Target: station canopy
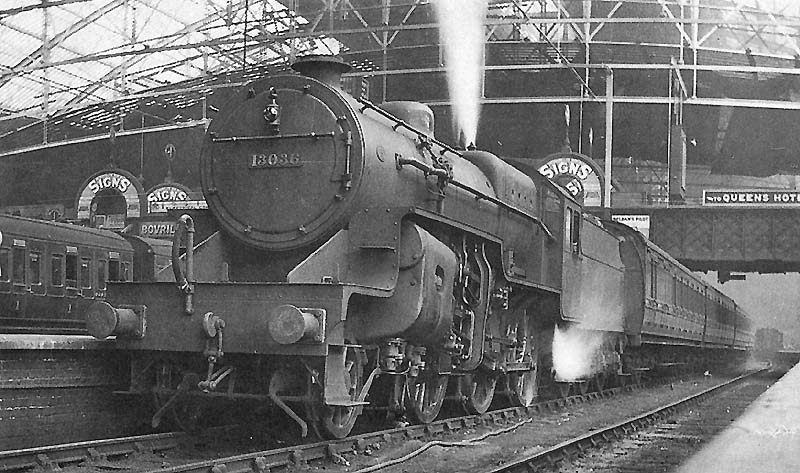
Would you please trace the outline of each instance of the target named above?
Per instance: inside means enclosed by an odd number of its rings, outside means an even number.
[[[293,51],[338,52],[338,42],[321,37],[307,38],[286,37],[275,41],[263,40],[301,27],[308,22],[278,1],[266,0],[0,0],[0,121],[18,117],[39,118],[90,104],[116,100],[130,95],[221,72],[242,69],[245,64],[263,64],[285,60]]]
[[[0,150],[13,149],[133,126],[146,127],[145,120],[167,124],[206,117],[207,91],[223,82],[243,82],[287,66],[296,55],[308,53],[341,54],[363,74],[401,77],[404,84],[407,73],[423,69],[435,71],[442,66],[436,19],[431,12],[435,0],[0,0]],[[683,74],[693,73],[692,65],[734,67],[733,72],[719,71],[712,74],[737,74],[762,80],[777,76],[792,84],[800,77],[800,0],[487,0],[487,40],[495,67],[580,67],[580,63],[611,64],[633,63],[646,78],[650,68],[668,66],[676,56]],[[589,90],[581,72],[565,76],[581,81],[574,90]],[[687,86],[707,84],[702,71]],[[739,65],[751,68],[739,73]],[[758,68],[778,68],[777,72]]]

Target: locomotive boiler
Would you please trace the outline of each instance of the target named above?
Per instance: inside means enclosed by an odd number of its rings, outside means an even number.
[[[331,57],[310,56],[292,66],[301,73],[272,76],[251,83],[210,123],[200,159],[203,193],[221,231],[195,245],[191,218],[182,217],[173,247],[175,283],[151,282],[109,284],[107,302],[95,302],[86,313],[88,330],[98,338],[116,337],[115,345],[131,354],[130,393],[156,395],[155,425],[168,415],[190,425],[224,399],[277,407],[297,423],[304,436],[310,427],[323,437],[347,436],[363,408],[385,410],[389,415],[427,424],[436,418],[446,398],[457,400],[468,412],[485,413],[498,390],[514,405],[527,406],[535,399],[556,324],[604,332],[606,350],[618,356],[604,357],[601,369],[617,371],[627,335],[623,293],[625,270],[620,253],[620,238],[606,231],[602,221],[587,215],[567,193],[538,173],[527,175],[487,152],[456,150],[434,139],[432,110],[417,102],[393,102],[377,106],[344,93],[339,86],[340,75],[350,67]],[[185,233],[187,254],[178,252]]]

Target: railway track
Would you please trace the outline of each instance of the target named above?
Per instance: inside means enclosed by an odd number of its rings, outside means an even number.
[[[526,423],[549,416],[566,416],[574,410],[591,410],[592,404],[615,399],[622,394],[635,392],[645,388],[644,383],[542,402],[527,408],[510,408],[492,411],[483,415],[458,417],[442,420],[426,425],[411,425],[352,436],[344,440],[288,445],[283,448],[264,450],[242,448],[232,455],[207,454],[204,458],[201,449],[186,447],[210,442],[182,433],[170,433],[85,442],[21,450],[0,452],[0,472],[39,470],[52,470],[69,465],[96,466],[95,471],[157,471],[163,473],[195,472],[210,473],[254,472],[263,473],[289,470],[323,461],[327,470],[358,471],[362,473],[383,470],[393,472],[391,466],[406,461],[432,446],[452,447],[477,444],[490,436],[501,436]],[[613,444],[600,461],[584,456],[597,452],[598,447],[662,421],[681,410],[718,394],[728,387],[740,385],[752,372],[663,407],[544,449],[530,455],[503,455],[502,464],[490,469],[478,468],[474,471],[505,472],[556,470],[566,464],[572,466],[586,461],[597,472],[597,465],[605,465],[607,471],[619,471],[614,459],[634,458],[633,451],[641,447],[644,437],[621,446]],[[382,449],[407,443],[423,446],[412,454],[365,467],[364,459]],[[669,441],[669,432],[675,433],[674,441],[684,434],[669,425],[651,435]],[[203,436],[208,439],[228,437],[236,434],[225,433],[206,432]],[[479,431],[485,434],[481,437],[463,440]],[[750,401],[741,401],[741,409]],[[444,441],[453,438],[462,440]]]
[[[749,404],[770,386],[774,379],[755,378],[762,370],[738,377],[714,387],[665,406],[568,440],[536,453],[518,458],[492,469],[484,473],[524,473],[548,471],[637,472],[666,471],[677,466],[703,444],[725,428],[743,412]]]
[[[249,453],[171,466],[159,461],[154,470],[162,473],[195,472],[229,473],[234,472],[261,472],[276,471],[318,460],[328,460],[334,463],[347,463],[342,453],[380,448],[384,444],[412,440],[429,439],[448,433],[455,433],[483,426],[499,426],[584,404],[611,398],[621,393],[637,391],[645,387],[642,383],[546,401],[524,408],[509,408],[487,412],[486,414],[451,418],[438,421],[425,425],[411,425],[352,436],[342,440],[293,445],[283,448]],[[187,434],[179,432],[90,441],[0,452],[0,472],[16,472],[34,469],[53,470],[68,465],[101,465],[102,469],[141,471],[141,464],[137,467],[125,466],[134,457],[158,455],[197,442]],[[215,437],[214,433],[207,432],[204,437]]]

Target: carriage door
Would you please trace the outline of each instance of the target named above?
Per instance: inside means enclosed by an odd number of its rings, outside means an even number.
[[[45,243],[41,241],[28,241],[27,277],[27,281],[29,289],[27,311],[28,317],[38,319],[51,319],[50,308],[46,295],[46,289],[44,279],[44,267]]]
[[[78,277],[79,273],[79,257],[78,248],[74,246],[67,246],[65,264],[66,301],[67,305],[66,310],[66,319],[73,319],[77,310],[78,300],[80,296],[79,281]]]
[[[96,274],[96,281],[95,285],[96,289],[95,296],[100,299],[104,299],[106,294],[106,283],[108,279],[108,257],[106,252],[101,251],[98,252],[99,258],[97,259]]]
[[[26,274],[27,246],[26,240],[18,239],[13,239],[12,243],[11,256],[12,306],[12,318],[24,318],[26,314],[28,288]]]
[[[123,276],[123,270],[122,263],[120,257],[120,252],[109,252],[107,281],[124,281]]]
[[[9,314],[12,308],[11,283],[10,269],[11,267],[11,252],[9,248],[5,247],[0,247],[0,327],[5,327],[6,323],[3,319]]]
[[[83,325],[84,321],[82,314],[85,314],[86,310],[94,298],[93,263],[94,249],[81,246],[78,258],[78,276],[79,296],[76,301],[76,305],[73,310],[70,318],[80,325]]]

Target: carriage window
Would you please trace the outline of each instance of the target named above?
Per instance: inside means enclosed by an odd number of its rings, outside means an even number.
[[[91,258],[82,258],[81,261],[80,275],[81,287],[84,288],[91,288],[92,284],[90,273],[91,263]]]
[[[51,281],[52,285],[56,287],[60,287],[64,285],[63,272],[63,263],[64,255],[52,255],[51,262]]]
[[[108,264],[108,281],[116,281],[120,280],[120,264],[119,260],[111,260]]]
[[[12,279],[15,284],[25,284],[25,247],[14,247],[12,251],[12,258],[13,268]]]
[[[107,273],[106,275],[107,268],[107,263],[105,260],[101,260],[98,262],[97,273],[98,289],[103,290],[107,289],[106,288]]]
[[[122,280],[125,281],[129,281],[131,280],[130,271],[130,263],[128,262],[123,262],[122,265]]]
[[[7,282],[10,280],[9,269],[9,254],[8,249],[4,248],[0,248],[0,281]]]
[[[30,283],[33,285],[39,285],[42,283],[41,276],[41,253],[31,252],[29,256],[29,265]]]
[[[66,257],[66,282],[68,287],[77,287],[78,267],[78,256],[74,254],[68,254]]]

